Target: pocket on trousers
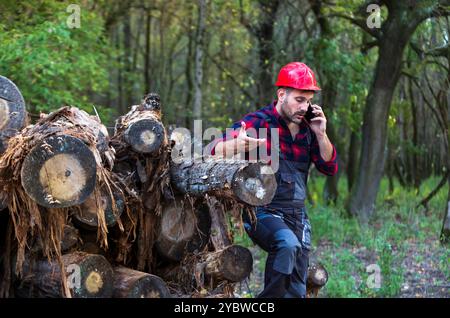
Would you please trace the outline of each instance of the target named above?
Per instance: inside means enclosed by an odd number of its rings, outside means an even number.
[[[276,196],[277,200],[292,200],[294,199],[295,187],[295,180],[293,175],[289,173],[280,173],[279,178],[278,186],[277,187]]]
[[[311,248],[311,226],[308,220],[303,220],[302,223],[303,225],[302,242],[303,247],[309,251]]]

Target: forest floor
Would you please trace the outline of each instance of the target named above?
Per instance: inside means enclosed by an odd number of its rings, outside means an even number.
[[[407,243],[408,247],[401,263],[403,276],[399,293],[393,297],[404,298],[450,298],[450,279],[441,268],[442,264],[442,250],[437,241],[429,239],[426,245],[416,242],[412,240]],[[264,283],[264,265],[266,254],[260,250],[256,245],[249,248],[255,257],[254,261],[252,274],[248,280],[240,284],[236,291],[238,297],[255,297],[258,293],[262,291]],[[377,255],[363,246],[358,247],[346,246],[342,246],[340,252],[335,253],[340,256],[344,250],[349,251],[359,260],[365,264],[376,264]],[[332,253],[333,246],[326,242],[324,242],[316,247],[311,254],[310,262],[315,262],[323,258],[325,254]],[[355,282],[355,287],[362,284],[362,278],[358,271],[353,271],[351,280]],[[326,287],[319,293],[319,297],[333,297],[328,295]],[[381,284],[383,284],[382,279],[381,275]],[[394,254],[399,252],[394,251]]]
[[[427,210],[422,207],[417,208],[417,202],[431,191],[440,180],[437,176],[423,183],[419,189],[404,189],[396,185],[393,192],[388,190],[387,179],[383,179],[374,216],[367,225],[360,225],[356,219],[347,215],[342,201],[331,207],[323,204],[320,194],[323,188],[323,180],[317,178],[309,186],[316,205],[308,207],[308,213],[312,226],[313,249],[310,254],[310,263],[321,263],[329,273],[328,283],[319,293],[319,297],[339,298],[372,297],[417,298],[450,298],[450,248],[440,244],[438,237],[442,226],[442,213],[445,206],[448,188],[444,186],[432,199]],[[263,288],[266,253],[252,243],[245,233],[235,239],[235,243],[248,247],[252,252],[254,259],[253,271],[249,279],[236,287],[237,297],[256,297]],[[345,193],[345,182],[340,187],[340,193]]]

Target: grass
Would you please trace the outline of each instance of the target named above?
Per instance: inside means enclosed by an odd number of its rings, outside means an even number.
[[[442,247],[437,243],[440,232],[443,213],[447,196],[448,186],[443,187],[429,203],[429,210],[425,212],[423,207],[416,208],[417,203],[429,193],[439,183],[440,177],[433,177],[425,181],[418,190],[401,188],[396,182],[393,193],[388,193],[388,179],[383,179],[380,185],[380,190],[377,198],[375,215],[367,225],[360,225],[355,218],[349,217],[344,207],[344,199],[348,196],[346,180],[342,177],[338,187],[340,195],[339,199],[335,206],[325,206],[321,195],[325,178],[314,174],[310,179],[308,187],[311,196],[315,202],[314,206],[308,205],[308,212],[312,226],[313,253],[318,253],[317,258],[327,269],[329,273],[329,281],[321,293],[327,297],[394,297],[399,295],[404,278],[404,270],[401,265],[411,244],[417,248],[426,250],[434,247],[439,255],[439,269],[447,278],[447,282],[450,275],[449,265],[450,255],[448,246]],[[236,243],[246,246],[253,246],[252,241],[245,235],[236,237]],[[375,276],[379,270],[380,280],[379,288],[374,288]],[[255,257],[266,257],[263,252]],[[263,272],[264,261],[259,264]],[[420,253],[414,257],[421,257]]]

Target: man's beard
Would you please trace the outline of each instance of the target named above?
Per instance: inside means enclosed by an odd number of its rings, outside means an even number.
[[[295,117],[298,115],[303,116],[305,116],[305,112],[296,112],[292,114],[290,114],[286,111],[288,104],[286,100],[281,104],[281,111],[282,109],[283,116],[287,121],[292,122],[299,125],[303,120],[303,118],[299,119]]]

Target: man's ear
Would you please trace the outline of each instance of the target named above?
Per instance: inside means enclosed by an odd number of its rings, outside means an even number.
[[[280,103],[284,102],[284,100],[286,96],[286,89],[284,88],[279,88],[277,91],[277,98],[279,102],[280,100]]]

